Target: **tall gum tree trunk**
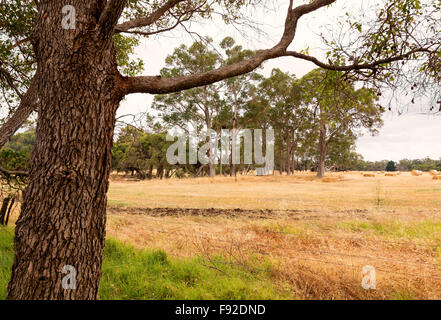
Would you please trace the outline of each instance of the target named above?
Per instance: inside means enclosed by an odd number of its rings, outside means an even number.
[[[90,33],[93,26],[83,25],[80,21],[93,21],[93,17],[87,16],[96,12],[97,8],[93,8],[85,1],[74,1],[77,9],[77,30],[67,30],[61,29],[62,9],[61,1],[42,1],[36,31],[37,39],[34,44],[41,79],[38,85],[40,100],[35,149],[32,156],[29,181],[15,232],[15,256],[11,280],[8,287],[7,299],[97,299],[105,238],[106,200],[116,108],[121,98],[115,91],[118,78],[112,41],[103,42]],[[62,279],[67,275],[61,272],[66,264],[76,268],[76,290],[63,290]]]
[[[317,177],[319,178],[323,178],[325,173],[325,161],[327,152],[326,133],[326,129],[327,128],[323,127],[320,129],[319,146],[319,159],[318,172]]]
[[[230,177],[235,177],[236,175],[236,168],[233,159],[233,141],[236,141],[238,132],[237,127],[238,122],[237,117],[237,111],[235,106],[232,124],[232,142],[230,146]]]
[[[292,173],[291,166],[291,139],[290,132],[288,132],[286,137],[287,141],[287,149],[286,168],[287,174],[289,177]]]

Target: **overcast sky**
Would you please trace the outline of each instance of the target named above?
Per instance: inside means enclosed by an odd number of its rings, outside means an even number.
[[[384,117],[385,123],[378,136],[362,136],[357,142],[357,151],[367,160],[399,160],[405,158],[412,159],[428,157],[435,159],[441,158],[441,139],[439,138],[441,130],[441,116],[437,117],[421,114],[421,109],[426,106],[417,104],[402,115],[398,115],[395,110],[387,112]],[[240,30],[230,27],[226,27],[220,22],[209,22],[202,25],[194,25],[190,28],[203,36],[210,36],[218,44],[225,36],[231,36],[240,44],[249,49],[259,49],[268,48],[277,43],[283,30],[284,19],[288,1],[274,1],[274,5],[268,10],[252,11],[253,20],[260,24],[261,34],[257,33],[250,29]],[[309,47],[311,56],[323,57],[324,49],[319,34],[329,28],[336,28],[336,19],[347,11],[363,10],[362,6],[367,2],[360,1],[348,1],[349,5],[335,5],[330,8],[324,8],[300,20],[294,42],[290,49],[301,50]],[[165,57],[173,52],[173,49],[183,43],[189,45],[194,41],[191,37],[180,31],[176,31],[165,36],[141,40],[141,44],[136,50],[136,56],[144,60],[146,66],[144,75],[157,75],[164,64]],[[267,76],[274,67],[301,77],[316,66],[311,63],[292,58],[280,58],[265,63],[262,73]],[[127,97],[120,108],[118,115],[149,111],[153,96],[146,94],[135,94]]]

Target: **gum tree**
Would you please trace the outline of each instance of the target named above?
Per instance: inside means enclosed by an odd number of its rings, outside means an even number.
[[[166,32],[176,28],[190,29],[192,23],[220,14],[227,24],[241,19],[241,7],[259,5],[259,0],[230,1],[226,0],[137,0],[45,0],[21,1],[1,2],[3,12],[9,12],[11,2],[15,4],[13,17],[28,12],[21,18],[28,23],[17,29],[12,25],[1,26],[2,30],[10,30],[1,38],[7,38],[11,46],[1,47],[2,65],[10,64],[3,76],[22,63],[8,57],[12,51],[26,47],[30,58],[27,63],[33,67],[25,71],[30,80],[21,84],[27,91],[16,92],[19,105],[0,130],[3,142],[25,121],[30,113],[22,111],[36,106],[38,113],[36,146],[31,159],[29,178],[15,232],[15,255],[7,299],[96,299],[98,293],[105,236],[106,204],[115,116],[120,101],[127,95],[135,93],[164,94],[208,85],[253,71],[267,60],[285,56],[311,61],[321,67],[333,70],[355,71],[355,75],[380,81],[392,76],[387,72],[400,66],[400,61],[425,61],[421,67],[430,75],[438,75],[438,29],[436,15],[429,10],[439,10],[436,4],[429,4],[429,9],[421,8],[421,2],[416,0],[382,1],[383,16],[375,15],[369,30],[354,24],[352,31],[360,41],[342,47],[330,42],[336,51],[330,51],[327,63],[305,53],[289,50],[302,17],[341,0],[316,0],[294,5],[294,1],[290,0],[288,8],[280,9],[280,17],[284,16],[285,25],[280,37],[274,46],[260,50],[252,57],[209,71],[169,77],[124,75],[118,70],[115,34],[133,34],[144,36]],[[67,265],[75,266],[77,290],[63,290],[62,285],[62,268]],[[433,18],[433,30],[427,29],[431,36],[415,33],[408,35],[428,16]],[[15,77],[7,77],[1,85],[13,90]],[[69,14],[75,18],[75,25],[65,17]],[[348,47],[352,48],[349,56],[344,55]]]
[[[280,168],[284,167],[288,175],[294,174],[294,156],[298,147],[302,141],[302,137],[308,130],[311,126],[312,120],[312,115],[310,111],[302,102],[302,94],[298,79],[291,75],[283,72],[279,69],[274,69],[269,78],[263,80],[259,86],[259,95],[262,103],[268,107],[271,126],[276,130],[276,143],[279,147],[280,155]],[[282,154],[285,149],[285,155],[284,160]]]
[[[383,123],[381,117],[385,109],[377,103],[379,98],[374,90],[365,88],[355,89],[353,82],[342,79],[341,72],[328,71],[321,69],[316,69],[304,76],[301,80],[302,95],[305,103],[309,105],[314,115],[314,121],[318,138],[318,146],[317,177],[322,178],[325,173],[325,163],[328,150],[330,144],[336,142],[341,135],[348,137],[356,136],[361,129],[365,129],[374,134]]]
[[[223,80],[224,88],[224,99],[226,106],[224,114],[228,114],[231,124],[224,126],[231,129],[232,137],[232,141],[236,141],[238,134],[245,126],[249,124],[249,119],[245,116],[247,107],[256,94],[257,89],[256,86],[258,81],[263,78],[256,71]],[[245,49],[240,45],[236,44],[234,38],[228,37],[223,39],[220,45],[225,52],[225,58],[221,59],[224,65],[230,65],[244,60],[251,57],[255,54],[253,51]],[[236,176],[236,166],[234,163],[233,158],[232,143],[230,149],[229,164],[230,162],[230,176]]]
[[[317,177],[323,178],[325,171],[325,163],[329,145],[337,140],[339,136],[356,136],[358,131],[365,129],[374,134],[383,124],[381,117],[385,109],[377,103],[379,98],[373,89],[361,88],[356,90],[353,83],[342,78],[340,72],[321,70],[323,69],[316,69],[304,76],[301,80],[302,94],[305,102],[310,105],[314,114],[316,128],[318,139],[318,148]]]
[[[214,119],[222,112],[223,104],[219,93],[221,89],[221,83],[214,83],[216,84],[207,85],[164,95],[157,95],[154,101],[153,108],[159,110],[162,118],[170,127],[178,127],[188,133],[189,130],[195,130],[198,134],[202,131],[209,132],[214,128]],[[182,45],[174,50],[174,53],[166,58],[166,67],[161,70],[161,76],[168,78],[200,73],[214,70],[220,63],[220,58],[218,54],[201,41],[195,42],[189,47]],[[210,177],[216,176],[216,165],[213,157],[208,154],[209,161],[208,166],[208,173]],[[210,43],[210,39],[205,40]],[[193,127],[189,129],[189,124]]]

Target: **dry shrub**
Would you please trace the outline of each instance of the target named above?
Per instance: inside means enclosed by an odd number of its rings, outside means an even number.
[[[334,182],[338,182],[342,179],[339,177],[325,177],[321,179],[321,181],[327,183]]]
[[[398,175],[395,173],[385,173],[385,176],[388,177],[394,177]]]
[[[362,175],[365,177],[375,177],[375,174],[370,173],[366,173]]]
[[[433,180],[441,180],[441,175],[436,175],[438,176],[433,176]]]
[[[440,174],[437,170],[432,170],[429,172],[431,174],[429,175],[436,176]]]

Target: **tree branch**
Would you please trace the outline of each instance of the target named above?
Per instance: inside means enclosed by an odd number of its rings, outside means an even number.
[[[419,48],[400,55],[396,56],[375,61],[371,63],[359,64],[343,65],[343,66],[327,64],[322,62],[316,58],[308,55],[293,51],[287,51],[283,56],[289,56],[312,62],[319,67],[329,70],[336,71],[341,71],[364,70],[368,70],[366,69],[375,70],[379,65],[386,64],[406,59],[415,54],[425,52],[430,54],[431,50],[427,48]]]
[[[30,37],[27,37],[23,39],[18,41],[9,48],[9,50],[11,50],[22,45],[24,43],[32,41]]]
[[[316,0],[312,2],[307,4],[301,5],[293,9],[294,14],[300,18],[303,15],[310,13],[319,9],[322,7],[329,5],[335,2],[337,0]]]
[[[251,72],[261,65],[264,61],[285,56],[290,56],[312,62],[322,68],[335,71],[370,70],[374,72],[382,65],[410,58],[413,54],[426,52],[425,53],[433,52],[428,48],[418,48],[402,54],[395,56],[378,60],[371,63],[344,65],[335,65],[323,63],[314,57],[293,51],[287,51],[287,49],[294,39],[296,32],[297,23],[300,17],[335,2],[337,0],[316,0],[308,4],[301,5],[293,9],[293,0],[291,0],[289,6],[285,23],[285,29],[282,37],[279,43],[272,48],[258,51],[256,55],[248,59],[236,63],[203,73],[171,78],[164,78],[156,76],[126,77],[122,77],[121,88],[123,94],[140,93],[161,94],[165,94],[211,84],[222,80]],[[181,2],[178,0],[171,0],[161,9],[165,10],[165,7],[174,3]]]
[[[14,84],[14,80],[12,75],[5,69],[0,66],[0,77],[3,76],[3,77],[8,84],[16,93],[21,99],[22,97],[22,95],[20,91],[16,85]]]
[[[5,169],[0,166],[0,173],[6,176],[6,177],[17,176],[26,177],[30,174],[26,171],[9,171]]]
[[[10,138],[23,124],[28,118],[32,112],[36,109],[38,98],[38,78],[37,73],[33,79],[27,92],[23,96],[19,105],[19,106],[15,112],[0,129],[0,148],[4,146],[4,145]]]
[[[283,56],[289,46],[293,40],[296,32],[297,21],[300,16],[295,15],[292,9],[292,2],[291,0],[288,10],[285,26],[285,30],[279,43],[271,49],[263,50],[259,51],[255,56],[245,60],[213,70],[203,73],[173,78],[167,78],[147,76],[135,77],[122,77],[121,86],[123,94],[138,93],[164,94],[188,89],[200,86],[207,85],[232,77],[248,73],[254,70],[267,60]],[[321,3],[323,5],[334,2],[336,0],[317,0],[313,3]],[[180,0],[170,0],[167,4],[173,3]]]
[[[130,30],[134,28],[145,27],[151,25],[157,21],[169,10],[175,6],[179,3],[185,1],[189,0],[168,0],[163,6],[159,8],[150,15],[145,17],[137,18],[115,26],[115,32],[125,32]]]

